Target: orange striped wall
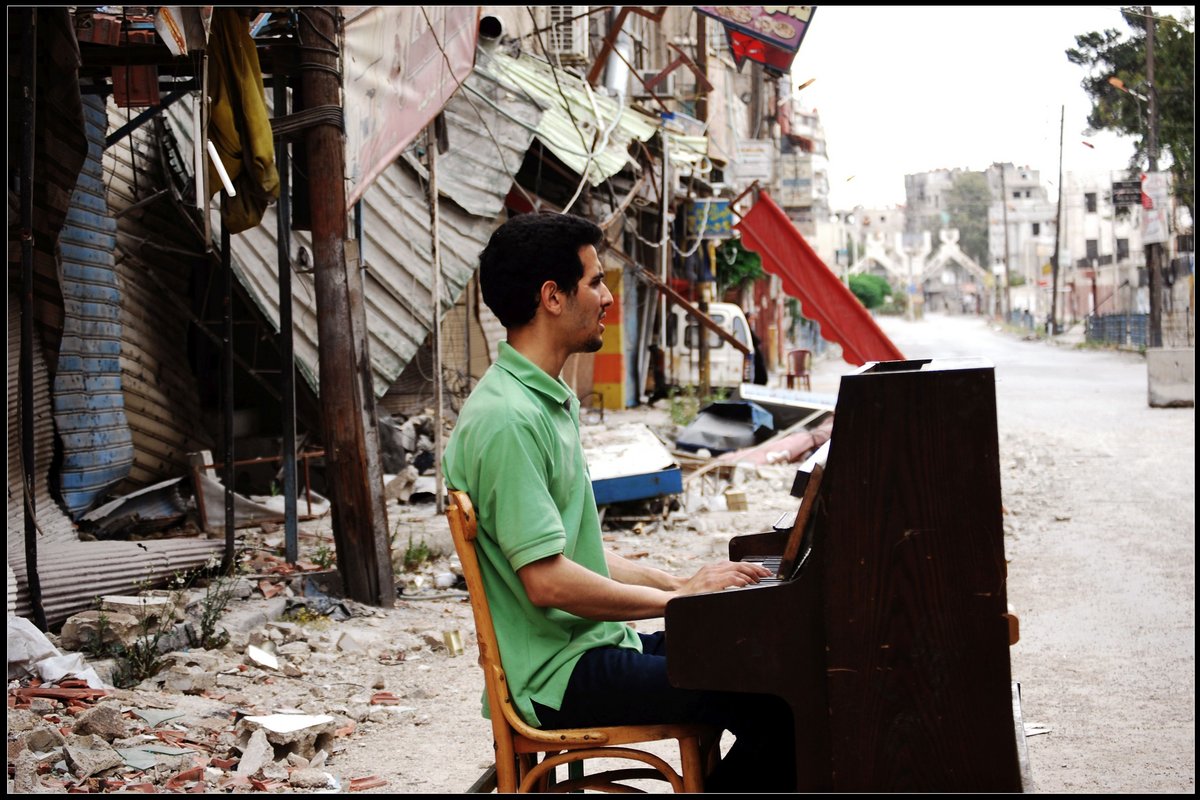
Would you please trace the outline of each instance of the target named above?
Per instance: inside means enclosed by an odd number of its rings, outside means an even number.
[[[622,409],[626,407],[625,327],[622,318],[623,269],[610,267],[606,270],[605,282],[615,299],[606,311],[604,341],[603,347],[594,355],[593,378],[593,390],[600,393],[603,398],[603,407],[607,409]]]

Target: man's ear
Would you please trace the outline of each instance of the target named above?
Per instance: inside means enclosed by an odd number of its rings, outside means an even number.
[[[552,280],[547,280],[542,285],[540,289],[540,304],[549,313],[553,315],[559,315],[563,308],[563,292],[561,292],[556,282]]]

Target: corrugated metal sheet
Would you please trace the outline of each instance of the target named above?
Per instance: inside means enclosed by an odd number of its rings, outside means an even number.
[[[136,594],[147,582],[152,586],[161,586],[177,572],[198,569],[214,558],[220,559],[224,546],[223,539],[182,538],[127,542],[79,542],[51,545],[40,549],[38,555],[39,576],[43,595],[42,602],[48,625],[53,627],[75,614],[93,607],[96,596],[111,594]],[[17,615],[28,618],[33,615],[25,575],[25,558],[22,552],[9,555],[9,562],[17,580],[18,588],[15,608]]]
[[[34,437],[36,465],[34,471],[37,522],[40,532],[39,543],[50,544],[77,540],[76,527],[49,493],[49,470],[53,454],[54,426],[50,400],[49,381],[40,343],[35,343],[33,350]],[[24,553],[24,528],[23,475],[20,440],[21,432],[19,367],[21,340],[21,310],[18,296],[12,292],[8,296],[8,364],[7,368],[8,434],[8,476],[7,551]]]
[[[377,397],[382,396],[412,357],[432,327],[433,309],[429,207],[421,181],[405,165],[393,164],[372,185],[363,199],[364,231],[364,291],[373,385]],[[232,263],[236,276],[267,319],[279,329],[276,206],[270,206],[258,226],[232,237]],[[475,270],[478,254],[497,222],[473,216],[445,202],[440,215],[443,312],[452,306]],[[293,293],[294,345],[297,367],[314,391],[319,391],[316,301],[313,274],[295,271],[292,281]],[[166,111],[184,152],[191,152],[190,109],[183,100]],[[311,239],[306,232],[295,232],[295,254],[301,245],[311,253]],[[213,231],[220,231],[219,215],[213,207]]]
[[[69,514],[76,517],[90,509],[106,490],[127,476],[133,459],[132,437],[125,417],[119,365],[121,329],[119,318],[120,297],[114,267],[116,223],[108,211],[100,158],[107,124],[102,100],[90,96],[83,101],[88,150],[59,239],[65,316],[53,392],[54,415],[62,448],[60,491]]]
[[[521,165],[542,114],[537,104],[527,96],[505,88],[489,75],[477,68],[444,108],[448,131],[449,151],[438,156],[438,190],[471,214],[488,218],[495,218],[503,208],[504,200]],[[425,178],[425,171],[409,150],[404,159]]]
[[[544,112],[536,127],[536,135],[566,164],[582,176],[587,169],[588,180],[594,187],[630,163],[629,146],[634,140],[647,141],[660,129],[658,120],[618,103],[616,99],[596,92],[581,78],[561,70],[555,71],[547,62],[524,52],[514,58],[500,51],[477,57],[476,71],[497,80],[503,86],[534,100]],[[589,160],[589,151],[596,150]]]
[[[202,424],[201,393],[187,353],[189,339],[198,335],[191,327],[189,283],[196,267],[208,259],[199,232],[187,223],[169,194],[132,209],[169,185],[153,124],[148,124],[110,146],[103,155],[109,207],[118,218],[116,268],[120,298],[121,347],[120,352],[121,382],[134,451],[134,462],[120,492],[130,491],[188,473],[187,453],[214,447]],[[110,99],[107,109],[109,131],[127,123],[131,110],[118,108]]]
[[[424,199],[422,186],[416,176],[400,165],[394,165],[369,189],[364,207],[364,233],[365,295],[372,338],[372,364],[375,369],[375,396],[383,395],[426,338],[433,325],[433,255],[428,203]],[[477,268],[478,257],[499,220],[466,214],[452,203],[441,202],[439,212],[441,295],[438,304],[443,314],[453,307]],[[386,343],[389,356],[385,373],[374,349],[377,338]]]

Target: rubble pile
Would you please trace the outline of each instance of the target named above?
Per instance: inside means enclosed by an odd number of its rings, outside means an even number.
[[[61,638],[43,635],[23,619],[10,618],[10,641],[29,640],[34,646],[21,648],[25,660],[14,662],[10,651],[8,705],[9,792],[148,792],[359,791],[386,785],[377,775],[338,774],[337,757],[352,737],[367,734],[372,727],[402,721],[419,726],[429,719],[420,707],[438,692],[428,686],[432,662],[458,654],[447,651],[448,630],[412,626],[403,630],[381,618],[384,612],[343,599],[332,604],[280,597],[245,600],[230,617],[228,642],[222,649],[182,649],[163,654],[165,668],[131,689],[117,689],[97,679],[97,670],[87,667],[87,678],[68,675],[50,683],[39,676],[27,653],[42,661],[61,660]],[[339,615],[321,613],[331,605],[350,615],[355,624],[339,624]],[[460,622],[452,620],[453,635],[461,641]],[[289,608],[297,620],[285,618]]]

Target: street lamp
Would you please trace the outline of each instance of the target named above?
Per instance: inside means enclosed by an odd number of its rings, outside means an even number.
[[[1109,84],[1121,91],[1129,94],[1144,103],[1149,103],[1149,98],[1126,87],[1124,83],[1119,77],[1111,76],[1106,80]]]

